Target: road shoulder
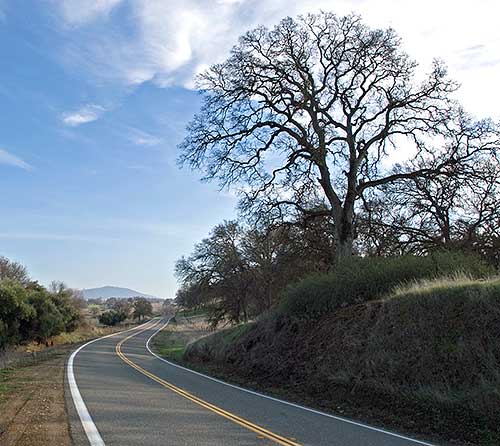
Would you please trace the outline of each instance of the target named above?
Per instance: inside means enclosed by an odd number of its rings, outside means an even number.
[[[17,445],[30,446],[68,446],[72,444],[68,424],[64,394],[64,380],[65,360],[72,346],[58,347],[46,360],[27,366],[2,369],[2,391],[0,395],[0,445],[5,446]]]

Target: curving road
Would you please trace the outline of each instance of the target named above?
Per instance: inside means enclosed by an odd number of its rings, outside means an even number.
[[[335,446],[413,446],[430,444],[292,404],[242,389],[185,369],[158,358],[149,350],[148,340],[168,323],[168,319],[156,319],[134,329],[90,342],[73,353],[67,363],[67,400],[72,436],[76,445],[107,446],[157,445],[208,446],[262,446],[279,445],[296,446],[300,445]]]

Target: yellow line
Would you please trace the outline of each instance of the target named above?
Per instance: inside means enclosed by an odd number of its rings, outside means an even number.
[[[251,422],[197,397],[182,389],[166,381],[151,373],[132,361],[122,353],[121,348],[122,344],[129,339],[157,325],[159,321],[157,323],[131,335],[120,341],[116,346],[116,354],[126,363],[141,373],[164,387],[185,398],[213,412],[271,440],[278,444],[286,446],[300,446],[302,445],[272,432]]]

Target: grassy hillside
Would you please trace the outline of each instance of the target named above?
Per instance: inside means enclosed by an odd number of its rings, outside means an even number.
[[[188,346],[183,359],[196,366],[208,365],[226,376],[233,376],[236,380],[263,384],[267,387],[285,389],[292,396],[337,410],[341,407],[348,415],[362,417],[422,432],[444,434],[445,438],[469,441],[474,444],[500,444],[500,279],[476,280],[462,278],[430,281],[400,287],[384,298],[340,307],[317,318],[298,318],[283,310],[249,325],[236,327],[204,338]]]

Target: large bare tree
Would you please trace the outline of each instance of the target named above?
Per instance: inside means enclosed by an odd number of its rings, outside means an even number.
[[[433,174],[459,162],[464,162],[493,147],[492,132],[482,132],[480,141],[473,136],[477,125],[485,127],[486,123],[472,123],[455,105],[450,96],[456,89],[456,84],[448,79],[443,63],[436,61],[423,81],[416,81],[416,64],[401,50],[399,38],[392,29],[370,29],[355,15],[339,17],[329,12],[282,20],[273,30],[260,27],[242,36],[227,60],[212,67],[198,78],[204,99],[203,106],[188,127],[188,133],[181,146],[181,164],[204,170],[206,179],[218,179],[222,187],[237,186],[242,194],[241,208],[248,213],[259,212],[267,217],[289,215],[297,212],[306,217],[330,215],[334,223],[336,257],[352,255],[356,204],[365,191],[389,183]],[[411,154],[420,159],[422,166],[415,170],[412,164],[392,166],[391,159],[403,159]]]

